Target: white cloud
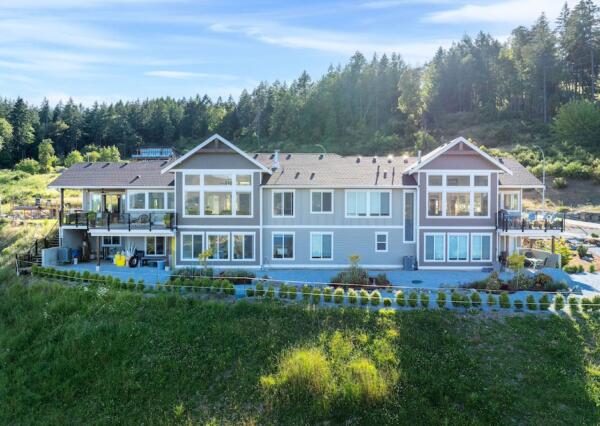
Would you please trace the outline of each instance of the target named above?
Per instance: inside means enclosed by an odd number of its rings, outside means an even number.
[[[467,22],[478,22],[522,24],[532,22],[539,17],[542,12],[545,12],[547,17],[551,20],[557,17],[565,0],[508,0],[485,5],[469,4],[457,8],[434,12],[426,16],[424,20],[427,22],[444,23],[452,23],[459,24]]]
[[[143,73],[147,76],[171,79],[188,79],[201,78],[208,79],[231,80],[236,80],[239,78],[233,75],[210,73],[204,73],[183,71],[171,70],[155,70]]]
[[[436,4],[453,4],[460,3],[454,0],[392,0],[391,0],[375,0],[362,3],[359,6],[366,9],[384,9],[395,8],[401,6],[413,4],[420,4],[418,5],[429,4],[431,5]]]

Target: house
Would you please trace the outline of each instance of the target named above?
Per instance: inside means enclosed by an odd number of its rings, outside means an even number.
[[[494,158],[461,136],[423,156],[412,157],[342,156],[335,154],[303,153],[247,153],[219,135],[214,135],[179,158],[117,163],[79,163],[67,169],[49,187],[61,190],[60,240],[63,247],[88,250],[99,259],[124,248],[133,247],[143,252],[145,260],[164,259],[173,267],[197,266],[200,253],[210,247],[213,255],[206,261],[215,268],[338,268],[347,266],[350,254],[360,255],[362,265],[372,268],[401,268],[406,256],[412,256],[420,269],[479,269],[492,267],[499,258],[519,249],[524,239],[553,238],[563,231],[563,219],[551,220],[522,215],[523,190],[542,189],[541,182],[516,161],[509,158]],[[63,207],[64,189],[81,189],[83,210],[66,212]]]

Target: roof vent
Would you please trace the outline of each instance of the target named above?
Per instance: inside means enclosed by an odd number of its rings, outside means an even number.
[[[106,163],[101,167],[104,168],[105,168],[109,166],[110,164],[111,163]]]
[[[300,172],[296,172],[295,177],[295,179],[298,179],[300,175]]]
[[[161,168],[167,164],[168,164],[169,161],[167,160],[168,161],[164,161],[162,162],[160,168],[161,166]]]
[[[118,168],[122,168],[121,169],[125,167],[128,163],[124,163]]]
[[[372,159],[372,163],[376,163],[377,161],[377,156],[374,156]]]
[[[388,154],[387,161],[388,163],[392,163],[393,157],[391,154],[389,156]]]
[[[408,158],[405,157],[403,161],[405,165],[406,164],[408,163]]]
[[[89,163],[85,165],[84,168],[88,168],[88,167],[92,166],[93,163]]]
[[[138,175],[129,182],[131,183],[135,182],[135,181],[140,179],[141,177],[142,176]]]
[[[271,154],[269,157],[269,159],[272,159],[270,160],[274,159],[275,154]]]
[[[287,154],[286,156],[286,160],[290,160],[291,158],[291,154]]]
[[[257,159],[259,154],[257,153],[256,152],[253,156],[253,159]]]
[[[356,158],[356,163],[360,163],[361,162],[361,158],[359,157]]]
[[[310,180],[313,180],[315,176],[315,174],[313,171],[310,176]]]
[[[320,160],[322,160],[324,157],[323,153],[322,155],[321,153],[318,158]]]
[[[383,178],[386,179],[387,179],[387,170],[384,170],[383,174]]]

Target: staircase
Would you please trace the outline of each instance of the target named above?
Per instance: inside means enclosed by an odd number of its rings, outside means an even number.
[[[16,254],[16,266],[17,274],[29,273],[32,265],[41,265],[42,259],[42,250],[48,248],[59,247],[59,239],[58,222],[48,233],[46,236],[35,241],[28,251],[20,254]]]

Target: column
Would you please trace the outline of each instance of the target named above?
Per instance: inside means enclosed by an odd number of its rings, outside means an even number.
[[[96,255],[97,259],[96,266],[96,270],[99,271],[100,267],[100,236],[96,236]]]
[[[61,188],[60,191],[60,197],[59,216],[59,226],[62,226],[63,222],[64,208],[64,188]]]

